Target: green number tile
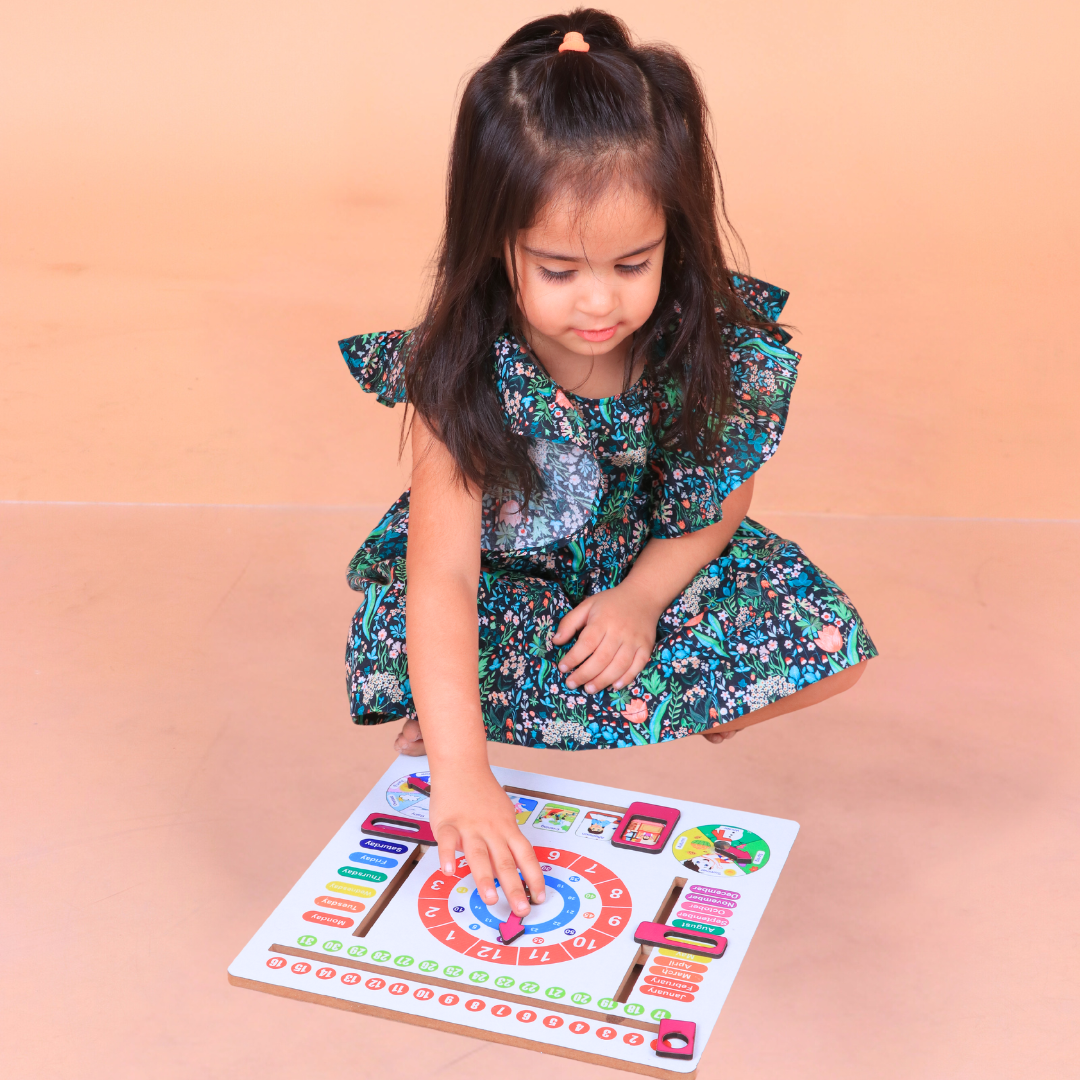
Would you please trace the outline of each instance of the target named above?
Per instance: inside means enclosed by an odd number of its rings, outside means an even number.
[[[310,935],[303,935],[296,940],[298,944],[305,947],[313,945],[317,943],[317,937]]]
[[[657,1008],[652,1011],[650,1015],[652,1019],[658,1021],[670,1018],[671,1015],[670,1011],[662,1008]]]
[[[505,989],[513,987],[515,980],[507,976],[500,976],[495,981],[495,985],[500,988]]]
[[[463,968],[459,966],[446,966],[443,970],[445,975],[451,978],[459,978],[463,973]]]
[[[475,983],[483,983],[487,981],[490,976],[488,972],[479,970],[469,974],[469,980]]]
[[[566,992],[562,987],[550,987],[545,990],[545,996],[551,999],[559,999],[565,996]]]
[[[531,994],[536,993],[539,989],[539,984],[532,981],[521,983],[519,988],[524,993]]]
[[[383,963],[391,959],[391,952],[383,950],[372,953],[372,960],[378,963]]]
[[[597,898],[597,894],[590,892],[584,894],[584,899],[592,900]]]
[[[599,1009],[606,1011],[611,1011],[617,1009],[619,1003],[614,999],[609,997],[598,999],[597,1005]]]
[[[336,952],[341,950],[343,946],[341,941],[332,939],[323,942],[322,947],[326,952]]]
[[[644,1006],[634,1003],[624,1005],[624,1012],[628,1015],[633,1016],[637,1016],[644,1012]]]
[[[413,957],[406,954],[402,954],[394,958],[394,965],[401,967],[406,967],[410,966],[415,962]]]
[[[367,948],[359,945],[349,946],[347,950],[348,955],[358,958],[364,956],[367,952]]]
[[[571,995],[571,1001],[576,1004],[583,1005],[590,1003],[592,997],[588,993],[578,992]]]
[[[432,972],[438,970],[438,965],[436,962],[429,960],[420,962],[419,966],[419,970],[426,972]]]

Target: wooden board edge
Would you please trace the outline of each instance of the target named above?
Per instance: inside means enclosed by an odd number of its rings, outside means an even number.
[[[476,1039],[480,1039],[530,1050],[544,1054],[569,1058],[626,1072],[667,1080],[695,1080],[698,1071],[678,1072],[630,1062],[619,1062],[614,1059],[591,1054],[587,1052],[483,1030],[423,1016],[414,1015],[256,980],[234,975],[230,972],[227,979],[231,985],[306,1002],[364,1014],[383,1019],[411,1024]]]

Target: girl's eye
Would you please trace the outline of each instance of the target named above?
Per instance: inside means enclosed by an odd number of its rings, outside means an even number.
[[[617,265],[616,269],[625,274],[637,275],[645,273],[650,267],[651,263],[651,259],[647,259],[639,264],[623,264]]]
[[[555,282],[567,280],[575,271],[569,270],[558,272],[550,270],[542,266],[537,266],[541,276],[544,280]]]

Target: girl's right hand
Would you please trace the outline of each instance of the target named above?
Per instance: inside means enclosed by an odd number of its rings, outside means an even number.
[[[455,875],[457,868],[457,850],[464,853],[481,898],[489,906],[498,900],[495,884],[496,877],[514,913],[524,917],[530,912],[530,903],[518,873],[519,868],[534,903],[543,903],[545,891],[544,879],[534,852],[518,826],[512,802],[488,768],[474,776],[456,775],[452,780],[444,775],[432,780],[430,823],[437,842],[441,868],[446,875]]]

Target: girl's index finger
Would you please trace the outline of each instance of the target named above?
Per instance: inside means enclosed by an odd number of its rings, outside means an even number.
[[[457,852],[460,848],[460,838],[456,830],[451,826],[445,826],[438,831],[437,839],[439,862],[443,873],[448,876],[454,876],[456,870]]]
[[[539,904],[544,902],[546,897],[546,888],[543,874],[538,860],[533,849],[524,836],[519,835],[516,840],[511,841],[511,850],[526,884],[533,903]]]
[[[588,618],[589,608],[587,601],[574,608],[561,619],[552,640],[556,644],[563,644],[568,641],[585,626]]]
[[[575,643],[559,662],[559,670],[564,673],[572,671],[589,658],[603,642],[605,636],[602,630],[592,627],[588,627],[579,634]]]
[[[495,874],[492,867],[486,844],[482,841],[466,839],[464,851],[478,893],[483,902],[489,906],[497,902],[498,896],[494,882]]]
[[[523,917],[529,913],[530,906],[526,891],[518,872],[514,853],[508,849],[503,852],[501,858],[496,858],[496,866],[499,878],[505,897],[514,913]]]

